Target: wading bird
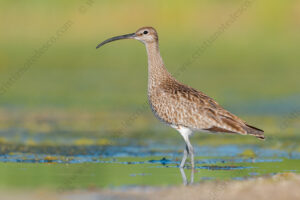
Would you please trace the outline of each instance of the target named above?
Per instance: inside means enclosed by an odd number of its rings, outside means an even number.
[[[220,132],[256,136],[257,138],[264,139],[263,131],[247,124],[247,123],[223,108],[215,101],[211,98],[203,93],[179,82],[169,73],[165,67],[159,50],[158,37],[156,30],[151,27],[144,27],[139,29],[134,33],[113,37],[102,42],[96,48],[100,47],[107,43],[122,39],[135,39],[140,41],[145,44],[148,57],[148,100],[151,108],[155,116],[160,120],[178,131],[182,136],[186,144],[183,157],[180,164],[180,168],[184,167],[186,159],[190,154],[192,168],[194,169],[194,151],[189,139],[193,132],[209,132],[216,133]]]

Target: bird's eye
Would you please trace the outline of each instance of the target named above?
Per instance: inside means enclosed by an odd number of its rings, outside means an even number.
[[[148,34],[148,31],[144,31],[143,34]]]

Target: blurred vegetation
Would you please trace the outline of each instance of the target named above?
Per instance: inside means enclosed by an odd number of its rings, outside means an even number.
[[[1,88],[50,38],[57,35],[57,30],[70,20],[72,24],[16,81],[0,96],[1,116],[2,142],[7,140],[6,136],[24,132],[28,135],[38,133],[64,133],[68,131],[81,136],[76,143],[91,144],[90,140],[81,139],[83,134],[88,137],[94,131],[102,136],[96,140],[101,144],[110,143],[101,134],[107,135],[121,129],[126,129],[132,136],[141,138],[149,132],[174,132],[160,127],[151,114],[150,109],[144,110],[136,116],[137,112],[146,101],[147,77],[147,60],[144,46],[136,41],[122,41],[110,44],[98,50],[94,49],[98,43],[111,36],[133,32],[141,26],[153,26],[158,30],[162,55],[169,71],[174,74],[187,62],[191,60],[194,52],[242,5],[243,1],[234,0],[226,1],[215,0],[189,1],[139,1],[135,0],[125,1],[78,1],[44,1],[30,0],[25,2],[7,1],[0,1],[0,82]],[[218,102],[257,126],[266,130],[267,134],[281,133],[284,138],[288,134],[295,134],[295,130],[299,128],[299,115],[292,117],[280,113],[287,107],[291,110],[299,109],[300,103],[299,55],[300,49],[300,1],[271,2],[264,0],[252,2],[250,7],[198,58],[188,66],[186,70],[178,75],[179,80],[196,88],[215,98]],[[251,112],[253,107],[261,102],[265,105],[271,104],[275,99],[280,102],[270,109],[278,111],[276,116],[259,108],[260,113]],[[283,121],[288,121],[284,128],[280,127]],[[125,121],[130,121],[129,126],[124,126]]]
[[[206,41],[240,8],[244,1],[240,0],[192,0],[188,1],[170,0],[161,1],[157,0],[147,1],[129,0],[125,1],[91,0],[14,1],[2,0],[0,6],[0,150],[4,156],[31,152],[33,157],[43,154],[47,163],[0,163],[0,188],[23,188],[48,187],[62,191],[67,189],[142,185],[168,185],[181,183],[180,171],[174,166],[168,167],[157,167],[158,164],[130,164],[130,162],[145,161],[162,157],[99,158],[108,163],[59,164],[54,162],[59,157],[57,150],[63,149],[73,153],[67,145],[77,149],[76,154],[92,153],[84,150],[94,145],[105,148],[111,145],[124,145],[139,146],[157,144],[184,145],[181,136],[174,130],[160,124],[152,115],[150,109],[144,106],[147,101],[147,60],[145,48],[141,43],[129,40],[112,43],[96,51],[95,46],[109,37],[133,32],[143,26],[154,26],[159,33],[161,53],[167,68],[181,81],[204,92],[215,99],[222,105],[248,122],[265,130],[267,139],[264,143],[251,136],[196,134],[192,141],[194,145],[221,145],[234,144],[249,145],[248,149],[237,156],[242,158],[257,157],[250,147],[254,144],[266,148],[283,149],[288,153],[299,151],[300,131],[300,69],[299,65],[300,39],[300,1],[291,0],[283,1],[251,1],[250,6],[198,58],[193,58],[194,53]],[[195,180],[240,178],[266,174],[292,172],[299,173],[299,159],[283,159],[282,162],[270,162],[238,163],[238,166],[249,167],[243,170],[216,170],[202,169],[195,176]],[[193,61],[179,75],[177,71],[189,61]],[[23,66],[35,56],[35,59],[26,71]],[[125,164],[109,163],[113,160],[129,163]],[[217,163],[218,166],[235,165],[230,163]],[[68,28],[61,30],[67,22]],[[196,158],[201,161],[204,157]],[[22,74],[15,75],[22,70]]]
[[[146,100],[147,68],[146,54],[143,45],[136,41],[122,41],[106,46],[102,49],[95,50],[95,46],[104,39],[115,35],[134,32],[137,28],[147,25],[153,26],[159,31],[161,51],[167,67],[173,73],[191,58],[196,49],[216,31],[218,27],[228,19],[241,5],[242,1],[192,1],[188,3],[180,1],[75,1],[51,1],[43,2],[33,0],[25,2],[2,1],[0,9],[0,25],[1,29],[0,38],[0,66],[2,83],[10,78],[11,74],[23,66],[27,59],[51,37],[55,35],[57,30],[70,19],[74,23],[29,69],[5,94],[1,96],[0,102],[2,106],[23,107],[61,107],[84,108],[107,110],[131,109]],[[300,42],[299,38],[300,28],[299,23],[300,3],[296,1],[280,2],[254,1],[250,7],[224,32],[202,56],[193,63],[179,76],[180,80],[193,86],[216,98],[220,103],[229,104],[233,101],[247,101],[259,99],[265,99],[269,100],[290,95],[299,94],[299,58]],[[84,14],[80,11],[82,6],[87,10]]]

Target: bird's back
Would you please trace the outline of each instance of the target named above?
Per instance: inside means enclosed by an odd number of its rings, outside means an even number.
[[[254,135],[259,138],[264,139],[263,131],[247,124],[239,118],[223,108],[214,100],[203,93],[179,82],[170,76],[149,90],[149,101],[152,109],[156,117],[167,124],[175,126],[182,126],[200,131],[217,132],[222,132]]]

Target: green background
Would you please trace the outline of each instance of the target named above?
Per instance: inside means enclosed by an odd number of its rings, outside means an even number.
[[[160,50],[167,69],[181,81],[211,96],[224,107],[248,122],[264,130],[267,140],[263,143],[255,138],[229,135],[214,135],[196,134],[192,142],[197,145],[252,144],[277,149],[283,149],[289,152],[299,151],[300,105],[300,56],[300,2],[292,0],[284,1],[250,1],[235,19],[200,55],[195,57],[195,52],[217,32],[224,23],[232,20],[232,15],[245,5],[245,1],[232,0],[226,1],[217,0],[185,1],[174,0],[158,1],[117,0],[113,1],[80,0],[72,1],[61,0],[47,1],[29,0],[25,2],[1,0],[0,8],[0,144],[12,145],[21,143],[31,147],[47,145],[109,145],[132,144],[147,145],[153,143],[184,145],[176,131],[160,124],[152,115],[151,110],[144,104],[147,100],[147,58],[145,48],[140,42],[131,40],[115,42],[96,50],[97,44],[110,37],[134,32],[142,26],[154,26],[159,33]],[[10,168],[10,175],[21,167],[13,163],[8,165],[2,163],[0,168]],[[57,173],[68,169],[66,165],[54,165],[52,173]],[[1,186],[8,184],[7,179],[12,180],[12,185],[16,184],[27,185],[9,177],[0,183]],[[29,164],[29,176],[34,178],[34,172],[39,165]],[[35,52],[44,47],[55,36],[55,41],[37,56]],[[24,65],[36,55],[34,62],[24,71]],[[69,22],[68,28],[61,32],[62,27]],[[290,169],[284,165],[280,170]],[[40,184],[39,179],[31,184]],[[76,174],[76,165],[69,165],[74,168]],[[182,66],[187,67],[181,72]],[[49,179],[50,185],[54,182]]]

